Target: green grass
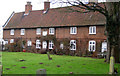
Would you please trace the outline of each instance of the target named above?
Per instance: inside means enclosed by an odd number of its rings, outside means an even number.
[[[48,60],[48,58],[46,54],[39,54],[31,53],[15,52],[3,52],[2,55],[3,72],[3,74],[36,74],[36,70],[41,69],[45,69],[47,70],[47,74],[69,74],[69,72],[73,72],[75,74],[108,74],[109,70],[109,64],[104,62],[104,59],[96,59],[84,57],[68,56],[51,55],[51,58],[52,56],[53,60]],[[22,59],[27,60],[22,62],[21,62],[18,60]],[[117,67],[120,66],[119,64],[114,65]],[[28,68],[20,68],[24,66]],[[10,68],[10,70],[5,69],[7,68]],[[57,67],[57,65],[60,65],[60,67]],[[39,63],[43,63],[44,64],[39,64]],[[15,65],[17,66],[14,66]]]

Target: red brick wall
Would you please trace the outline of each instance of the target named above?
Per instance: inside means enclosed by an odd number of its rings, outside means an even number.
[[[105,30],[104,26],[97,26],[96,29],[96,34],[94,35],[90,35],[89,32],[89,27],[77,27],[77,34],[73,35],[74,34],[70,34],[70,27],[64,28],[57,28],[56,33],[56,38],[90,38],[95,39],[96,38],[101,39],[105,39],[106,37],[104,34],[104,30]]]
[[[106,36],[104,34],[104,30],[105,30],[104,26],[96,26],[96,34],[94,35],[89,35],[89,27],[87,26],[83,27],[77,27],[77,34],[73,35],[70,34],[70,27],[60,28],[56,28],[55,31],[55,35],[57,39],[61,39],[66,38],[73,39],[77,40],[76,44],[77,42],[77,49],[79,49],[79,47],[86,47],[84,48],[88,49],[88,44],[89,40],[95,40],[97,44],[96,46],[101,43],[102,40],[103,42],[106,38]],[[36,29],[25,29],[25,35],[23,36],[20,35],[20,31],[22,31],[20,29],[16,29],[15,32],[15,33],[12,37],[10,34],[10,30],[4,30],[3,33],[3,38],[5,39],[9,39],[7,40],[14,38],[19,38],[17,37],[22,38],[26,39],[27,40],[25,41],[30,40],[35,43],[36,37],[42,36],[42,32],[45,31],[47,31],[47,34],[49,34],[49,28],[41,28],[41,35],[36,35]]]

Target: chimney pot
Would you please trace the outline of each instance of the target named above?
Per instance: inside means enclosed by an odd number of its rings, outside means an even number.
[[[48,0],[44,2],[44,11],[45,11],[50,8],[50,4],[49,0]]]
[[[32,11],[32,6],[30,1],[29,0],[25,6],[25,15],[29,14],[30,11]]]
[[[28,0],[27,5],[31,5],[31,2],[29,1]]]

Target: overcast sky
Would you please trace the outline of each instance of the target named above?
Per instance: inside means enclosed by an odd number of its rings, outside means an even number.
[[[33,8],[31,9],[36,10],[40,10],[44,8],[44,1],[48,1],[46,0],[1,0],[0,3],[0,11],[1,9],[0,14],[0,26],[3,25],[4,25],[4,24],[7,20],[13,11],[16,13],[18,12],[22,12],[25,11],[25,6],[27,1],[31,1],[33,6]],[[59,6],[60,7],[58,4],[51,4],[51,8],[55,8]]]

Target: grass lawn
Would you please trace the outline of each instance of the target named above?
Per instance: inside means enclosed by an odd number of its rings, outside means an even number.
[[[47,70],[47,74],[69,74],[69,72],[73,72],[75,74],[108,74],[109,70],[109,64],[105,63],[104,60],[105,59],[96,59],[84,57],[68,56],[51,55],[51,58],[52,56],[53,60],[48,60],[48,58],[46,54],[39,54],[31,53],[15,52],[3,52],[2,55],[3,72],[3,74],[36,74],[36,70],[41,69],[45,69]],[[116,64],[115,67],[116,67],[120,66],[120,64]],[[20,61],[20,59],[26,60],[24,61]],[[119,71],[120,73],[120,70]]]

